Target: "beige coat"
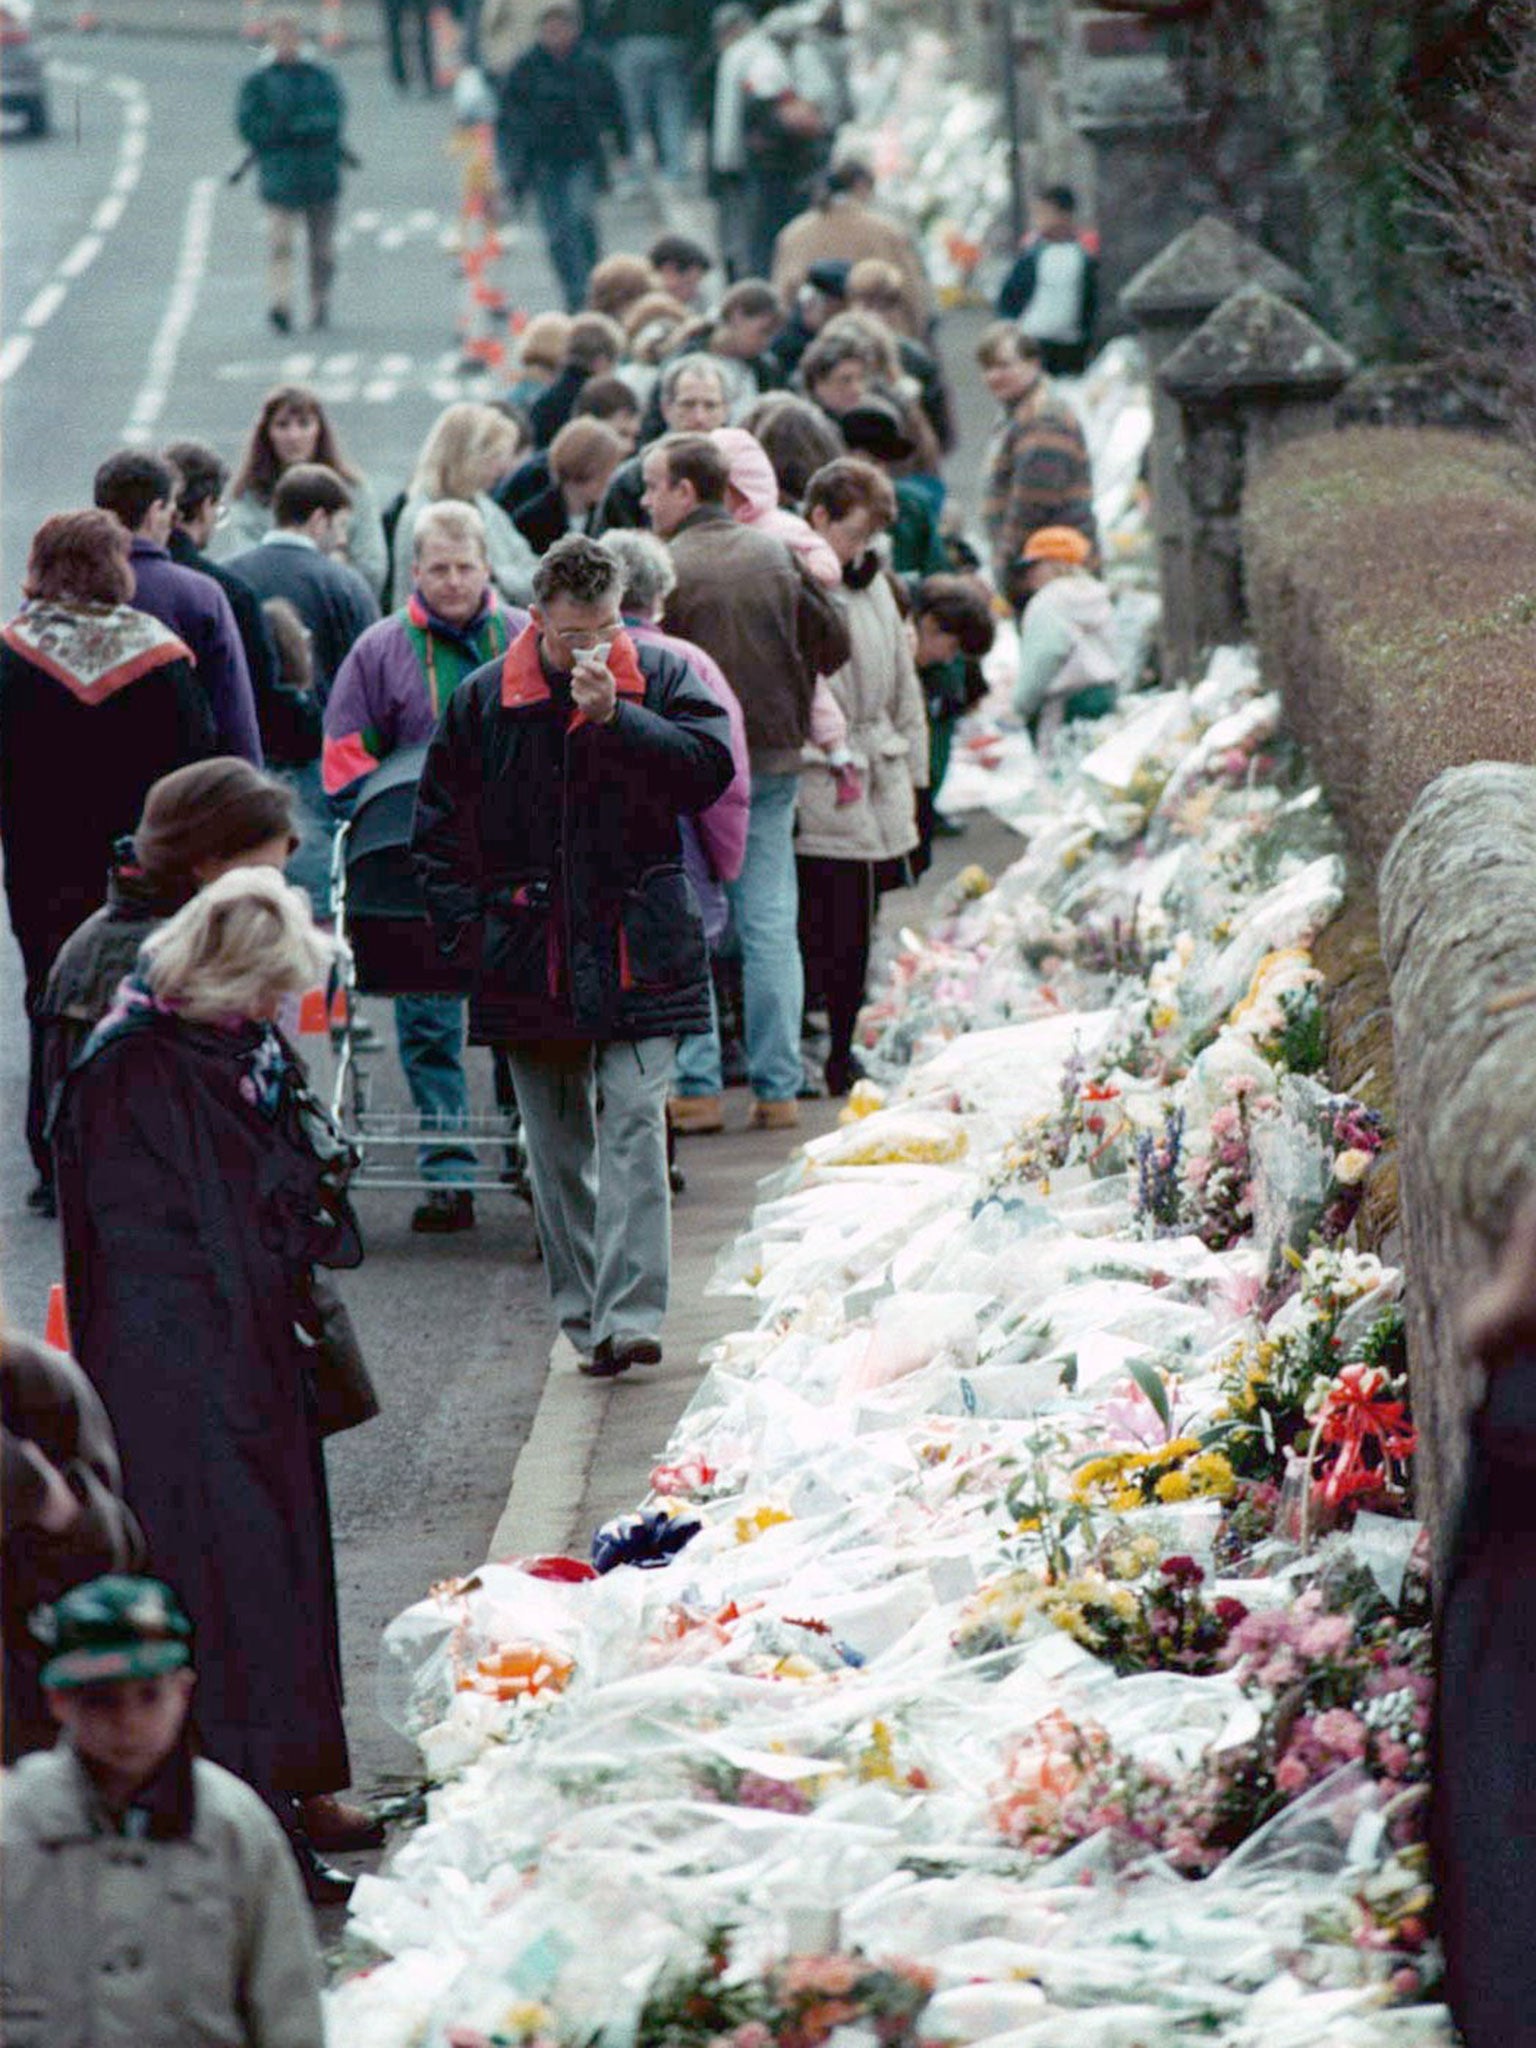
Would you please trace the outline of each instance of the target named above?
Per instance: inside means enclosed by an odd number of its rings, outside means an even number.
[[[787,223],[775,242],[771,282],[789,306],[814,263],[837,260],[851,265],[865,259],[877,259],[896,265],[906,280],[908,296],[920,324],[926,326],[934,311],[932,293],[918,248],[911,234],[896,220],[847,196],[835,196],[824,206],[813,207]]]
[[[483,0],[479,17],[478,36],[481,69],[497,83],[504,78],[516,60],[534,40],[539,10],[538,0]]]
[[[918,842],[915,790],[929,785],[929,740],[922,696],[905,628],[889,584],[882,573],[863,591],[842,587],[836,594],[852,639],[851,661],[829,678],[829,686],[848,722],[848,746],[864,782],[863,796],[855,803],[837,806],[834,775],[825,755],[808,747],[802,758],[795,851],[801,857],[878,861],[908,853]]]
[[[323,2048],[319,1960],[313,1928],[291,1853],[274,1818],[246,1784],[207,1761],[194,1762],[195,1821],[186,1839],[138,1841],[94,1828],[91,1785],[71,1747],[28,1755],[4,1776],[0,1823],[0,2004],[6,2048],[102,2048],[131,2041],[147,2048]]]

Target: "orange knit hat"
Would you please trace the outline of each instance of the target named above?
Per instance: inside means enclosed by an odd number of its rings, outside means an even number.
[[[1082,568],[1090,561],[1093,547],[1085,535],[1073,528],[1057,525],[1038,529],[1028,537],[1022,552],[1024,563],[1047,562]]]

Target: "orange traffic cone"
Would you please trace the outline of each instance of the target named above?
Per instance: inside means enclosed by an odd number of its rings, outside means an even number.
[[[325,993],[320,987],[304,992],[300,1003],[298,1029],[300,1036],[323,1035],[328,1029],[327,1008]]]
[[[62,1283],[54,1283],[49,1290],[44,1334],[46,1342],[56,1349],[69,1353],[72,1349],[64,1291]]]

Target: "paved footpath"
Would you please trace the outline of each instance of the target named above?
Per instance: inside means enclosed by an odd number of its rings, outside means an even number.
[[[719,1255],[744,1228],[758,1199],[758,1182],[779,1170],[801,1142],[835,1126],[841,1103],[803,1102],[799,1134],[746,1132],[747,1091],[733,1090],[726,1097],[727,1132],[684,1141],[678,1149],[688,1188],[674,1206],[672,1306],[665,1329],[666,1363],[604,1384],[581,1377],[566,1340],[556,1340],[537,1414],[516,1464],[511,1493],[489,1548],[493,1559],[556,1552],[586,1556],[593,1531],[607,1518],[637,1506],[648,1490],[650,1472],[703,1375],[699,1353],[727,1331],[750,1326],[757,1318],[750,1298],[706,1296],[704,1289]],[[1018,836],[995,819],[976,814],[963,838],[939,841],[934,866],[919,888],[885,899],[885,928],[923,922],[935,899],[963,867],[975,861],[996,876],[1023,848]]]

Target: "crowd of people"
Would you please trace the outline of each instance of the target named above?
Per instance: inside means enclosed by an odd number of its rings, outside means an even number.
[[[465,1039],[494,1051],[499,1099],[517,1118],[555,1313],[584,1373],[604,1379],[660,1360],[670,1261],[669,1139],[726,1130],[729,1083],[746,1082],[749,1128],[791,1130],[802,1094],[848,1092],[878,904],[929,859],[950,745],[1002,618],[1024,616],[1018,712],[1040,731],[1113,701],[1088,456],[1076,414],[1045,378],[1042,341],[1009,318],[982,335],[977,366],[1001,408],[979,550],[947,515],[955,416],[918,251],[854,158],[833,163],[818,201],[782,167],[749,207],[738,276],[711,300],[716,254],[678,234],[602,261],[574,236],[555,266],[571,307],[530,321],[508,391],[447,406],[406,477],[366,474],[313,389],[287,382],[267,394],[239,451],[194,438],[103,453],[88,507],[49,516],[33,536],[21,609],[0,634],[0,837],[30,1029],[31,1209],[60,1219],[73,1359],[6,1337],[5,1756],[29,1756],[6,1809],[33,1852],[60,1825],[71,1840],[207,1841],[235,1935],[227,1945],[248,2039],[311,2041],[312,1963],[293,1954],[292,1898],[341,1899],[351,1883],[325,1857],[379,1840],[376,1818],[350,1803],[323,1438],[373,1412],[354,1333],[328,1274],[364,1252],[348,1189],[358,1153],[315,1097],[289,1035],[297,998],[332,975],[332,842],[373,774],[413,749],[421,758],[411,848],[446,985],[395,994],[397,1053],[423,1129],[415,1229],[430,1236],[475,1225]],[[633,1],[618,46],[617,123],[649,93],[662,172],[669,168],[671,16]],[[309,198],[315,318],[329,314],[331,198]],[[742,30],[760,93],[796,53],[768,20]],[[291,234],[273,235],[273,325],[291,323]],[[541,13],[532,45],[555,65],[568,7]],[[272,105],[248,92],[241,119],[260,164]],[[62,807],[41,761],[69,762],[73,802]],[[34,1899],[15,1921],[24,1953],[46,1909]],[[787,119],[811,72],[773,89]],[[271,70],[298,61],[279,23]],[[46,1659],[27,1620],[47,1602]],[[271,1875],[282,1840],[298,1877]]]

